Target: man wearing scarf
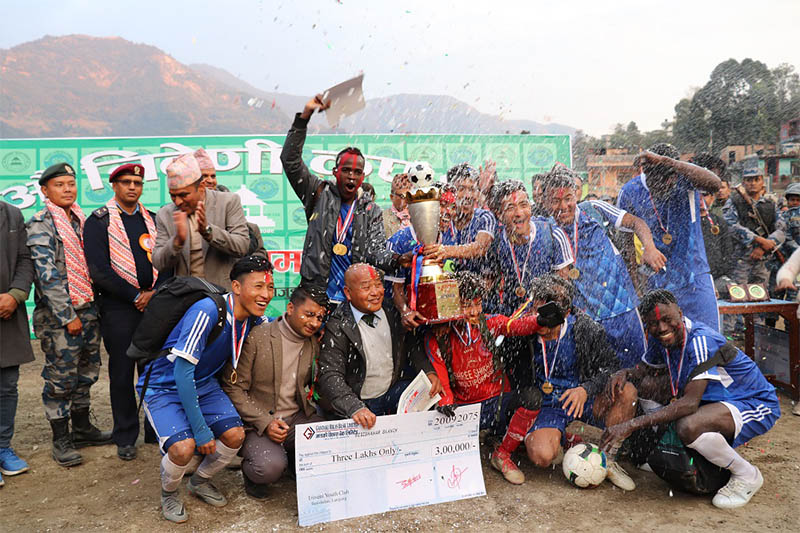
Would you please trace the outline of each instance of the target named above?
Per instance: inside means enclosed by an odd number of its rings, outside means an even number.
[[[83,232],[86,259],[91,277],[98,295],[97,300],[101,314],[100,327],[105,347],[109,355],[109,388],[114,425],[112,435],[120,459],[131,460],[136,457],[136,442],[139,431],[137,403],[133,385],[135,363],[125,353],[153,293],[159,274],[152,264],[151,255],[156,234],[155,215],[138,202],[143,192],[144,166],[137,164],[126,164],[115,169],[108,178],[115,195],[106,205],[94,211],[87,219]],[[145,441],[155,442],[155,434],[145,420]]]
[[[35,268],[35,309],[33,315],[33,327],[46,358],[42,376],[44,380],[43,397],[45,413],[53,431],[53,457],[60,466],[73,466],[81,463],[82,457],[76,449],[83,446],[108,444],[112,441],[110,433],[101,431],[89,421],[90,399],[90,388],[98,379],[101,362],[99,350],[100,336],[98,313],[84,252],[82,237],[85,216],[76,202],[77,188],[74,169],[68,164],[60,163],[47,168],[39,179],[45,206],[26,223],[28,237],[27,242]],[[72,418],[72,433],[68,425]]]
[[[384,228],[387,239],[394,235],[399,230],[410,226],[410,218],[407,206],[405,195],[410,189],[410,182],[407,174],[403,173],[395,175],[392,181],[390,195],[391,205],[383,209],[382,213]]]

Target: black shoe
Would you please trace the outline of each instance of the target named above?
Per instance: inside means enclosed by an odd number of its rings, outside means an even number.
[[[128,461],[135,459],[137,454],[136,445],[129,445],[119,446],[118,444],[117,454],[119,458],[123,460]]]
[[[79,465],[82,461],[82,457],[73,444],[69,428],[69,418],[50,419],[50,423],[53,434],[53,444],[52,455],[54,460],[61,466],[69,467]]]
[[[111,432],[106,432],[102,431],[93,425],[90,421],[89,408],[79,410],[73,409],[71,413],[73,431],[71,436],[76,448],[80,448],[88,446],[98,446],[112,443]]]
[[[269,495],[269,486],[264,484],[258,484],[251,481],[243,472],[244,486],[246,494],[255,499],[262,500],[267,499]]]

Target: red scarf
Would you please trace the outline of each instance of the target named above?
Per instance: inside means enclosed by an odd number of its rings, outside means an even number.
[[[93,301],[93,293],[88,268],[84,254],[84,250],[81,236],[85,220],[85,216],[77,203],[73,203],[70,207],[71,214],[79,220],[80,233],[76,233],[64,209],[53,204],[49,199],[45,199],[45,206],[49,211],[54,222],[55,228],[63,243],[67,272],[68,292],[73,305],[80,306]]]
[[[113,270],[122,278],[137,289],[141,289],[137,276],[136,267],[129,239],[121,219],[119,207],[113,197],[106,205],[109,215],[109,225],[108,230],[110,263]],[[148,258],[150,258],[156,235],[156,226],[150,215],[140,202],[139,210],[143,217],[149,234],[140,236],[139,244],[148,254]],[[157,268],[153,267],[153,284],[156,280],[158,275]]]

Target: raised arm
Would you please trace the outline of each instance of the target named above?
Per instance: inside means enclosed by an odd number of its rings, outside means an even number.
[[[306,104],[303,111],[295,115],[294,121],[286,137],[280,158],[286,175],[289,182],[298,197],[305,207],[308,218],[314,199],[314,194],[322,180],[317,176],[309,171],[302,159],[302,153],[307,133],[307,126],[312,114],[316,111],[320,112],[330,107],[330,102],[323,103],[322,96],[318,94]]]

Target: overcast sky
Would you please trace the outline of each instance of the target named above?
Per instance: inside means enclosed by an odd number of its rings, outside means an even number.
[[[608,132],[616,122],[636,121],[643,130],[657,128],[664,119],[672,119],[675,104],[695,87],[703,86],[715,65],[731,57],[759,59],[771,67],[787,61],[800,70],[800,0],[723,1],[705,0],[655,2],[644,0],[578,0],[459,1],[303,0],[191,2],[180,0],[140,1],[36,0],[5,3],[0,24],[0,47],[7,48],[48,35],[83,34],[98,36],[117,36],[158,47],[184,63],[207,63],[227,70],[259,88],[304,95],[316,92],[364,70],[366,98],[402,93],[449,94],[486,113],[571,125],[597,135]]]

